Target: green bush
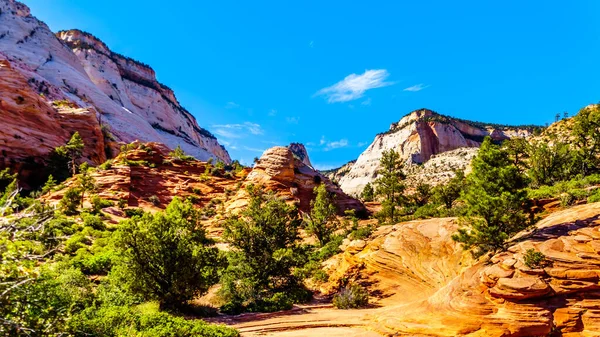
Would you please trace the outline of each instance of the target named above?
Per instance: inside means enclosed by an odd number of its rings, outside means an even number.
[[[155,206],[159,206],[160,204],[160,200],[157,195],[153,195],[149,197],[148,200],[150,202]]]
[[[587,200],[589,202],[587,203],[600,202],[600,188],[594,190],[593,191]]]
[[[201,223],[200,214],[191,203],[174,198],[164,212],[158,212],[154,214],[146,213],[140,217],[135,217],[121,222],[116,233],[116,245],[123,258],[122,263],[129,271],[128,287],[148,300],[158,300],[162,308],[177,309],[185,305],[191,299],[206,292],[208,288],[217,282],[223,261],[218,249],[212,246],[213,242],[206,237],[206,233]]]
[[[90,203],[91,201],[92,209],[93,213],[97,214],[100,213],[103,208],[114,206],[114,203],[109,200],[103,199],[96,195],[93,195],[91,198]]]
[[[336,308],[341,309],[351,309],[365,307],[368,305],[368,292],[361,286],[357,284],[350,284],[344,288],[334,296],[333,300],[333,304]]]
[[[63,212],[68,215],[72,215],[76,214],[79,206],[80,206],[81,202],[82,195],[82,191],[78,188],[71,187],[65,191],[65,193],[59,204],[60,207]]]
[[[124,211],[127,217],[142,216],[145,214],[145,213],[142,208],[127,208],[129,209],[125,209]]]
[[[116,259],[116,252],[109,250],[105,250],[92,254],[88,251],[83,249],[78,250],[76,256],[71,261],[72,265],[80,270],[87,275],[107,275],[110,271]]]
[[[366,226],[355,229],[349,235],[350,239],[353,240],[360,240],[368,238],[372,233],[373,229],[372,226]]]
[[[65,247],[64,249],[66,254],[72,254],[82,248],[86,248],[87,246],[91,244],[91,243],[90,239],[80,233],[79,233],[72,235],[65,243]]]
[[[105,230],[106,228],[105,224],[99,216],[86,213],[83,213],[82,216],[84,226],[88,226],[91,227],[96,230]]]
[[[121,209],[125,209],[128,205],[128,201],[125,199],[119,199],[118,202],[118,207]]]
[[[97,167],[100,169],[103,170],[108,170],[112,168],[112,160],[110,159],[106,161]]]
[[[233,328],[217,325],[212,325],[197,319],[186,319],[182,317],[178,317],[162,312],[145,310],[139,307],[115,306],[111,307],[89,308],[83,311],[71,324],[71,329],[83,335],[116,337],[123,336],[166,337],[235,337],[240,335]]]
[[[536,268],[540,268],[544,266],[546,261],[545,255],[543,253],[539,252],[534,249],[528,249],[524,255],[523,256],[523,261],[525,265],[529,268],[535,269]]]

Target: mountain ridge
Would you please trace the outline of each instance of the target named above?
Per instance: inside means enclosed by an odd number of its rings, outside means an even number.
[[[397,122],[391,124],[387,132],[377,134],[374,140],[369,146],[356,160],[353,164],[348,163],[339,168],[344,170],[345,174],[339,176],[337,169],[327,173],[328,177],[334,179],[338,177],[340,186],[346,193],[355,196],[359,195],[366,184],[372,182],[377,178],[376,174],[383,151],[393,149],[400,154],[401,159],[408,165],[420,165],[428,161],[432,156],[461,148],[478,148],[485,137],[489,136],[496,142],[516,137],[526,138],[537,132],[540,127],[531,125],[513,127],[505,125],[468,121],[439,114],[429,109],[419,109],[411,112],[403,117]],[[457,167],[463,168],[467,165],[460,164],[460,159],[454,158],[450,161],[459,161]],[[446,172],[442,175],[448,177],[452,176]]]
[[[130,143],[137,140],[144,142],[160,142],[173,149],[179,145],[188,154],[202,160],[214,159],[229,163],[231,159],[227,151],[209,131],[200,127],[195,117],[179,103],[171,89],[157,80],[154,70],[148,65],[112,51],[97,37],[79,30],[62,31],[55,34],[46,24],[33,16],[25,4],[12,0],[0,0],[0,58],[4,75],[0,80],[0,99],[6,111],[10,107],[10,115],[6,116],[0,136],[0,150],[6,153],[0,167],[9,167],[28,176],[35,169],[28,162],[35,161],[38,168],[46,161],[54,147],[64,144],[75,131],[79,132],[92,153],[87,152],[83,159],[93,164],[101,164],[107,157],[114,157],[118,152],[118,143]],[[22,124],[18,120],[39,119],[40,112],[48,116],[43,123]],[[16,147],[8,145],[15,141],[17,136],[23,138],[23,143]],[[105,137],[100,143],[96,136],[101,129]],[[85,122],[72,123],[76,117],[82,119],[85,115]]]

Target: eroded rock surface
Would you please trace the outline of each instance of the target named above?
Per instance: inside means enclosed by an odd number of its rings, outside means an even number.
[[[429,160],[433,155],[466,147],[479,147],[485,136],[489,136],[494,140],[499,141],[514,137],[528,137],[533,131],[529,128],[507,127],[499,127],[460,120],[440,115],[430,110],[422,109],[409,113],[398,122],[391,125],[389,131],[377,135],[372,143],[359,157],[347,173],[339,180],[341,188],[347,193],[354,196],[360,194],[365,185],[376,179],[380,160],[384,151],[392,149],[399,153],[402,159],[407,163],[421,164]]]
[[[361,202],[345,194],[339,187],[335,185],[326,177],[303,162],[309,157],[302,159],[296,157],[289,147],[277,146],[265,151],[258,162],[246,178],[244,185],[252,184],[263,187],[266,191],[273,191],[279,196],[290,202],[297,202],[300,210],[306,212],[310,211],[310,201],[314,198],[313,189],[323,182],[327,189],[334,197],[339,213],[343,215],[345,210],[352,209],[359,211],[366,211]],[[246,191],[242,187],[227,206],[228,210],[233,211],[241,209],[247,204],[248,196]]]
[[[0,88],[0,119],[2,123],[0,145],[4,151],[0,165],[10,166],[16,170],[21,170],[34,160],[38,166],[53,148],[64,143],[73,132],[79,131],[89,148],[86,157],[89,161],[97,163],[105,159],[103,140],[98,138],[101,124],[106,125],[116,140],[129,143],[136,140],[160,142],[171,148],[181,145],[187,153],[203,160],[213,157],[226,162],[231,162],[228,153],[209,132],[200,127],[193,116],[179,104],[171,90],[157,81],[153,70],[148,66],[110,51],[106,45],[89,34],[74,30],[59,33],[57,37],[46,24],[32,16],[27,6],[14,0],[0,0]]]

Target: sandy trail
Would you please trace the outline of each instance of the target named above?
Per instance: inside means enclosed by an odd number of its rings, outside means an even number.
[[[212,322],[226,324],[237,328],[243,337],[266,336],[289,337],[313,336],[348,337],[379,337],[384,335],[371,330],[372,318],[374,313],[383,308],[373,308],[349,310],[339,310],[328,304],[310,304],[312,305],[296,306],[291,310],[273,313],[251,313],[234,316],[219,317],[211,320]]]

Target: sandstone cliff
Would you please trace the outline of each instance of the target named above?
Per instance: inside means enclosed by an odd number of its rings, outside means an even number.
[[[14,166],[23,165],[25,158],[40,158],[49,153],[53,146],[60,145],[75,131],[79,131],[93,151],[88,156],[90,161],[98,163],[104,160],[102,140],[97,138],[101,124],[108,126],[117,141],[130,142],[136,140],[161,142],[172,148],[180,144],[187,153],[203,160],[213,157],[226,162],[231,161],[227,152],[209,132],[199,127],[194,117],[179,104],[171,90],[157,81],[154,72],[150,67],[110,51],[106,45],[89,34],[75,30],[58,33],[59,38],[43,23],[31,15],[28,7],[14,0],[0,0],[0,59],[3,63],[3,74],[0,78],[0,100],[3,105],[0,118],[6,121],[2,128],[4,146],[8,148],[2,165],[11,160]],[[57,107],[74,109],[76,113],[58,115]],[[25,125],[19,121],[31,119],[32,113],[42,119]],[[62,119],[60,125],[47,119]],[[23,138],[15,143],[16,135]],[[13,137],[10,143],[5,137]],[[10,106],[10,116],[6,111]]]
[[[433,155],[465,147],[479,147],[485,136],[489,136],[496,141],[500,141],[514,137],[528,137],[534,129],[530,127],[509,127],[472,122],[452,118],[440,115],[430,110],[422,109],[411,112],[398,122],[392,124],[387,132],[378,134],[373,142],[359,157],[347,173],[339,180],[342,190],[351,195],[358,195],[367,183],[372,182],[376,177],[380,159],[384,150],[393,149],[399,153],[402,159],[408,164],[421,164],[430,159]]]

